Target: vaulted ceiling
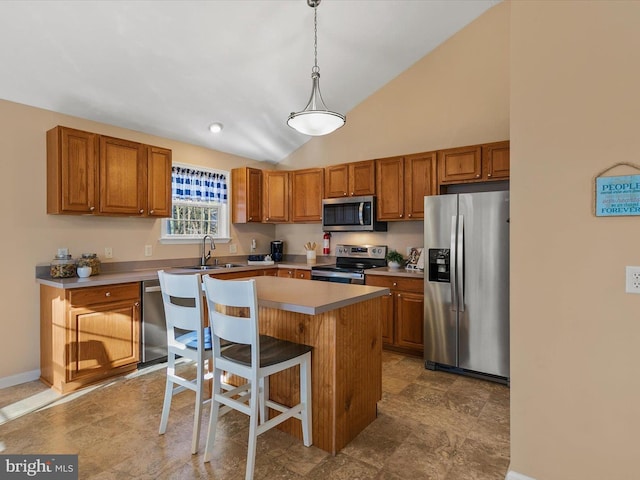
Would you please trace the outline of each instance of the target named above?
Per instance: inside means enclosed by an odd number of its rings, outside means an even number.
[[[310,139],[287,126],[286,116],[305,107],[311,91],[311,68],[313,64],[313,11],[304,0],[119,1],[6,1],[0,2],[0,98],[202,146],[258,160],[278,162]],[[500,0],[323,0],[318,9],[318,63],[321,75],[321,91],[328,108],[348,115],[350,110]],[[213,136],[207,128],[215,121],[225,125],[221,133]]]

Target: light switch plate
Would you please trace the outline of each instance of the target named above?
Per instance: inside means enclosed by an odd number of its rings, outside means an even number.
[[[152,256],[152,245],[145,245],[144,255],[147,256]]]
[[[111,247],[105,247],[104,252],[104,257],[108,259],[113,258],[113,252]]]
[[[235,244],[229,244],[229,253],[237,253],[237,245]]]
[[[640,294],[640,267],[634,266],[626,266],[626,293],[633,293]]]

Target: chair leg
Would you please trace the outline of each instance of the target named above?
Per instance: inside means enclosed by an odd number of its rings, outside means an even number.
[[[196,393],[194,417],[194,424],[192,442],[192,454],[197,454],[201,427],[201,420],[203,396],[204,380],[204,367],[203,362],[198,362],[197,366],[196,389]]]
[[[216,398],[217,394],[222,393],[221,382],[221,376],[222,372],[218,369],[214,369],[212,390],[211,409],[205,449],[204,462],[210,462],[212,458],[216,434],[220,403]]]
[[[164,434],[166,431],[171,404],[173,393],[173,382],[171,381],[171,377],[175,372],[175,358],[169,353],[168,365],[166,374],[167,376],[164,399],[160,425],[159,434]]]
[[[254,472],[257,441],[258,418],[259,410],[260,396],[261,396],[259,387],[255,389],[261,382],[252,382],[250,404],[250,424],[246,471],[245,480],[252,480]]]
[[[308,447],[312,445],[312,403],[311,380],[311,360],[309,353],[305,355],[304,360],[300,366],[300,398],[303,408],[301,415],[303,435],[303,444]]]
[[[266,403],[269,398],[269,377],[264,377],[259,380],[259,411],[260,419],[259,424],[263,424],[268,420],[267,415],[267,410]]]

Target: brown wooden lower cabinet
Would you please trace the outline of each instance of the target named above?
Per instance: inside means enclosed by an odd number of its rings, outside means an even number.
[[[399,276],[365,275],[365,281],[366,285],[385,287],[390,289],[390,294],[383,298],[383,308],[384,314],[382,322],[382,332],[383,346],[388,349],[422,357],[424,346],[423,330],[424,306],[424,280],[420,278],[411,278]]]
[[[140,302],[140,283],[132,283],[72,289],[63,289],[40,285],[41,345],[41,380],[63,394],[112,376],[119,375],[136,369],[139,361]]]
[[[311,278],[311,271],[304,269],[282,268],[278,270],[277,275],[278,277],[291,278],[305,279],[310,280]]]

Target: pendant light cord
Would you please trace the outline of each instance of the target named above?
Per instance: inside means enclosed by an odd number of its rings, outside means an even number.
[[[314,64],[313,71],[318,73],[319,69],[317,59],[317,10],[318,2],[315,2],[314,7]]]

